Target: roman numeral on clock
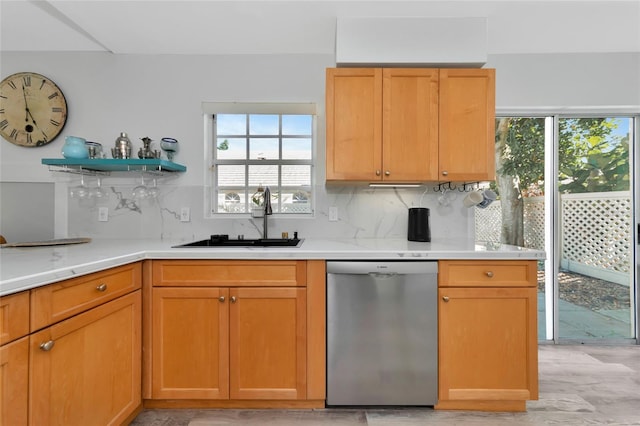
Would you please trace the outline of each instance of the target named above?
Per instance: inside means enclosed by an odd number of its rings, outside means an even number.
[[[55,120],[51,119],[50,122],[51,124],[55,126],[59,126],[61,123]]]
[[[50,100],[55,98],[60,95],[59,94],[58,92],[54,92],[54,93],[48,96],[49,101]]]

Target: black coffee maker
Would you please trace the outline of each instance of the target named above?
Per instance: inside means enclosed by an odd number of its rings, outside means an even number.
[[[408,241],[429,242],[431,241],[431,237],[429,223],[429,208],[409,208],[408,221]]]

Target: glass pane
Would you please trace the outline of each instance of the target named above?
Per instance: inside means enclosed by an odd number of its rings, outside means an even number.
[[[278,165],[249,165],[249,185],[255,187],[260,185],[265,186],[270,186],[271,192],[274,193],[278,184]]]
[[[232,138],[217,138],[216,157],[218,159],[246,159],[246,139]]]
[[[631,119],[625,118],[604,117],[600,118],[567,118],[559,120],[559,180],[558,184],[560,205],[560,270],[558,274],[559,298],[559,338],[587,340],[592,339],[616,339],[633,337],[632,321],[634,309],[634,302],[632,280],[632,203],[629,181],[630,160],[629,151]]]
[[[217,165],[217,183],[218,187],[227,187],[231,186],[238,187],[244,187],[245,183],[245,165]]]
[[[282,115],[282,135],[312,135],[312,116],[308,115]]]
[[[246,210],[245,195],[244,191],[228,190],[221,190],[218,194],[218,203],[217,212],[222,213],[244,213]]]
[[[311,213],[311,195],[310,191],[306,190],[294,189],[288,188],[282,190],[282,200],[281,204],[282,208],[282,213]]]
[[[312,140],[309,138],[295,138],[293,139],[283,139],[282,143],[283,149],[283,154],[282,152],[283,159],[312,159]]]
[[[545,131],[547,124],[545,118],[527,117],[497,117],[496,122],[496,152],[502,154],[496,157],[496,181],[486,188],[494,191],[499,195],[498,199],[485,208],[474,208],[475,219],[476,241],[503,243],[537,249],[545,250],[545,208],[544,185],[545,157]],[[552,337],[552,331],[547,332],[547,313],[546,306],[551,306],[554,294],[550,290],[552,282],[547,283],[545,275],[545,261],[538,264],[538,337],[542,340]]]
[[[220,114],[216,116],[217,126],[216,130],[218,135],[246,135],[247,131],[246,122],[247,116],[244,114]]]
[[[251,135],[279,135],[279,115],[268,115],[260,114],[256,115],[254,114],[249,116],[250,132]]]
[[[310,186],[311,182],[311,165],[282,165],[282,186]]]
[[[279,159],[279,146],[278,139],[266,138],[250,138],[250,159],[256,159],[260,160],[269,159]]]

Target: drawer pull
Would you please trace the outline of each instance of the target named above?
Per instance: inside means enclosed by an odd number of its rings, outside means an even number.
[[[375,176],[380,176],[381,175],[381,171],[380,170],[376,170],[375,174],[377,175]]]
[[[230,300],[231,300],[231,303],[235,303],[237,299],[236,298],[235,296],[232,296]]]
[[[449,302],[450,298],[447,296],[443,296],[442,299],[444,302]]]
[[[219,299],[219,300],[222,304],[225,300],[225,297],[224,296],[220,296]]]
[[[103,292],[107,290],[107,285],[103,283],[96,287],[96,290],[100,292]]]
[[[443,172],[442,170],[442,175],[444,176],[448,176],[448,171],[444,170]]]
[[[54,347],[55,343],[53,340],[49,340],[49,341],[41,343],[40,346],[39,346],[42,351],[49,351]]]
[[[385,172],[385,176],[390,176],[390,174],[391,174],[389,170],[388,170],[386,171]]]
[[[488,271],[487,273],[486,271],[486,276],[490,278],[491,278],[495,275],[494,274],[492,271]]]

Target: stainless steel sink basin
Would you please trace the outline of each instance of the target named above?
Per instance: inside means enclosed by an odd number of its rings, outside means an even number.
[[[200,247],[299,247],[302,243],[304,239],[292,238],[293,239],[285,238],[249,239],[229,239],[227,235],[213,235],[208,239],[206,239],[184,244],[173,246],[175,248]]]

